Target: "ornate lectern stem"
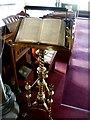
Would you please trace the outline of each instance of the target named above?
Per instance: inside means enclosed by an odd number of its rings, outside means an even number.
[[[52,96],[53,95],[52,92],[53,94],[52,85],[49,89],[48,86],[45,80],[47,73],[47,71],[45,67],[44,66],[44,54],[45,54],[44,50],[41,50],[40,48],[39,53],[39,67],[37,68],[38,78],[31,86],[27,81],[25,87],[26,91],[26,95],[29,109],[31,106],[32,110],[34,108],[45,111],[48,113],[49,117],[50,120],[53,120],[51,116],[51,110]],[[36,100],[34,101],[36,102],[31,103],[31,88],[37,83],[39,87],[39,89]],[[46,103],[46,100],[47,99],[45,93],[45,92],[48,91],[49,99],[48,99]],[[28,113],[26,114],[25,112],[24,116],[28,115]]]
[[[46,100],[45,92],[45,88],[48,92],[48,94],[51,94],[51,91],[49,89],[45,80],[46,76],[45,78],[47,71],[46,73],[46,68],[44,66],[44,53],[45,55],[44,50],[41,50],[40,48],[39,53],[39,66],[37,70],[38,74],[39,89],[39,91],[37,95],[37,99],[34,104],[34,105],[39,104],[42,106],[44,106],[45,109],[43,109],[49,113],[49,118],[52,120],[51,113],[51,102],[49,104],[49,106],[47,105],[45,100]],[[50,101],[51,101],[51,96],[50,97]]]

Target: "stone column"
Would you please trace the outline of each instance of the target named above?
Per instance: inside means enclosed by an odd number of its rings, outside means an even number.
[[[8,118],[9,119],[13,118],[14,120],[18,117],[19,111],[19,107],[16,101],[16,98],[14,94],[11,90],[9,86],[5,84],[3,84],[2,79],[0,74],[0,116],[1,120],[3,117],[3,119]]]

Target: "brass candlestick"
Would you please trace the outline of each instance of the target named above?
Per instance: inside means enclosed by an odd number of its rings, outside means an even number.
[[[29,83],[30,82],[26,82],[25,88],[26,90],[26,95],[28,106],[29,107],[31,107],[31,87]]]

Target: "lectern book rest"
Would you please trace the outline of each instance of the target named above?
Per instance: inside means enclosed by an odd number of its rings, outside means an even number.
[[[46,19],[31,17],[33,18],[24,18],[21,23],[16,37],[15,40],[15,42],[20,42],[24,43],[22,42],[31,43],[38,43],[45,44],[56,45],[65,46],[65,23],[63,19],[51,19],[53,18],[49,19],[51,18]]]

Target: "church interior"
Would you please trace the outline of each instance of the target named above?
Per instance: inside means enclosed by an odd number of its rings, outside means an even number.
[[[0,60],[0,119],[3,120],[75,120],[73,119],[88,120],[90,117],[90,90],[89,86],[90,56],[90,46],[89,42],[90,32],[90,1],[87,0],[82,3],[82,1],[64,0],[55,0],[45,1],[37,0],[37,2],[33,0],[22,0],[18,1],[12,0],[7,0],[5,1],[1,0],[0,7]]]

